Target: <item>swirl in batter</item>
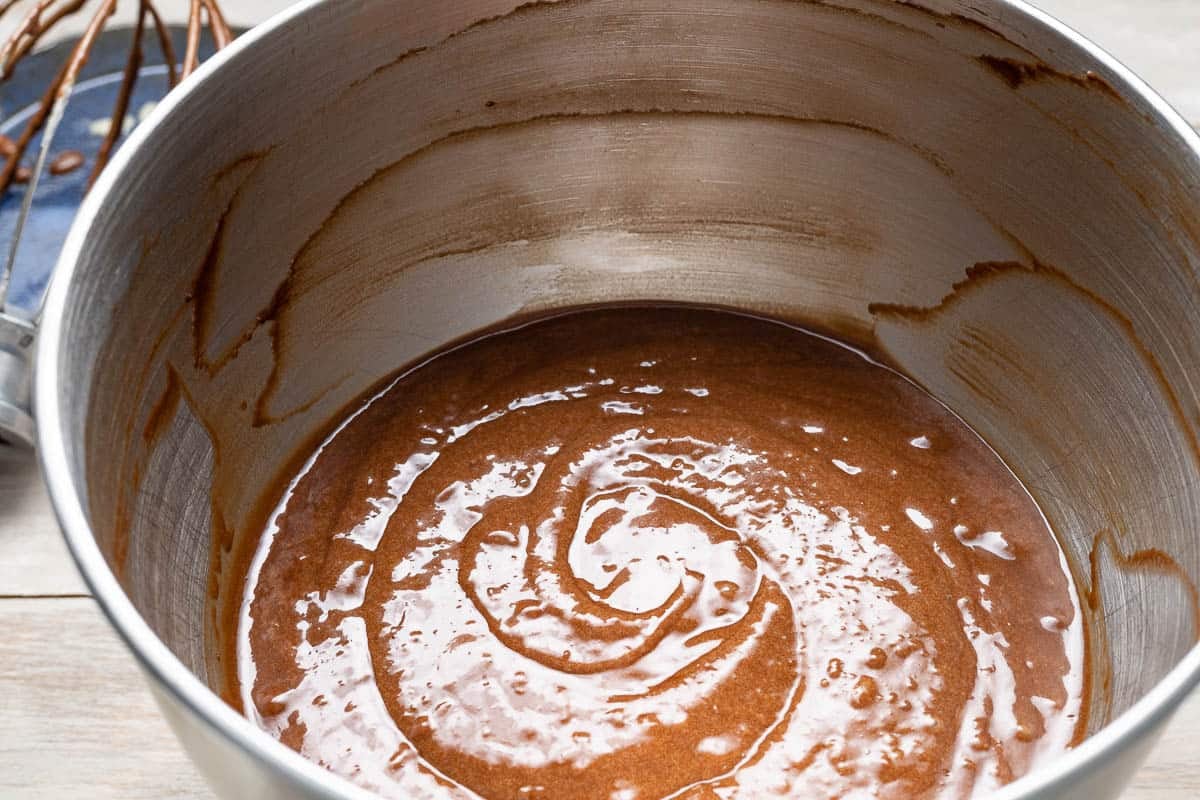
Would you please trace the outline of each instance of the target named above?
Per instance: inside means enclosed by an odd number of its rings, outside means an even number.
[[[961,798],[993,790],[1069,746],[1082,728],[1084,647],[1080,611],[1062,553],[1033,501],[994,453],[954,415],[902,377],[844,346],[775,322],[696,308],[650,307],[580,311],[485,336],[430,359],[369,400],[328,439],[285,491],[249,567],[236,650],[243,710],[290,747],[385,797],[646,800],[661,798]]]

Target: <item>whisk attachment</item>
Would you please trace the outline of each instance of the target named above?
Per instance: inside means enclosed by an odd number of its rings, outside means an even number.
[[[187,5],[186,48],[181,62],[159,9],[166,0],[101,0],[93,5],[89,0],[32,0],[6,39],[0,42],[0,85],[10,79],[23,59],[58,26],[73,16],[88,14],[86,27],[50,80],[21,130],[12,138],[0,137],[0,199],[16,183],[26,184],[8,252],[0,253],[0,442],[32,445],[34,433],[30,401],[31,371],[41,300],[32,316],[17,312],[8,302],[17,253],[39,182],[48,170],[56,173],[61,167],[51,166],[48,158],[56,130],[63,117],[77,80],[121,2],[138,3],[128,51],[108,128],[96,150],[87,183],[89,191],[105,167],[119,141],[144,62],[143,38],[152,30],[166,67],[168,91],[199,66],[202,33],[206,27],[217,51],[229,44],[235,37],[216,0],[174,0]],[[19,0],[0,0],[0,20],[18,11]],[[40,143],[32,167],[25,163],[26,155],[40,134]],[[73,160],[77,167],[82,160],[76,153]]]

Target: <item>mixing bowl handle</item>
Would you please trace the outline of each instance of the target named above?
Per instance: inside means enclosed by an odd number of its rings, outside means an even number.
[[[34,439],[34,427],[31,410],[31,376],[36,330],[34,324],[5,312],[3,301],[5,276],[0,276],[0,441],[32,448]]]

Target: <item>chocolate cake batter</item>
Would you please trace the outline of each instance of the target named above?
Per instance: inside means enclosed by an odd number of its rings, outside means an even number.
[[[286,488],[249,567],[236,651],[243,710],[267,731],[333,771],[389,797],[621,800],[668,798],[960,798],[992,790],[1069,747],[1082,727],[1084,647],[1080,611],[1062,553],[1034,502],[994,453],[957,417],[902,377],[844,346],[778,323],[709,309],[660,307],[584,310],[479,338],[413,367],[344,422]]]

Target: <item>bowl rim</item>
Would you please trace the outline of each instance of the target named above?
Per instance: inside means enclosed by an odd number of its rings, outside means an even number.
[[[189,710],[197,722],[226,745],[237,747],[295,788],[333,800],[370,800],[379,797],[290,749],[229,706],[178,659],[143,619],[114,576],[93,534],[78,489],[71,475],[68,444],[63,427],[64,395],[58,369],[63,353],[62,331],[77,268],[103,207],[137,171],[141,146],[207,82],[220,79],[226,67],[258,42],[283,33],[285,29],[336,0],[301,0],[248,31],[201,66],[183,85],[167,95],[146,121],[134,130],[81,206],[55,266],[42,314],[34,377],[34,402],[39,460],[58,522],[74,561],[102,611],[138,661],[144,673],[176,703]],[[997,791],[992,800],[1016,800],[1052,794],[1116,758],[1165,723],[1200,680],[1200,643],[1196,644],[1154,687],[1115,719],[1074,748]],[[1015,17],[1058,37],[1104,68],[1120,95],[1141,100],[1153,114],[1153,122],[1179,137],[1194,160],[1200,161],[1200,136],[1171,105],[1109,53],[1065,24],[1023,0],[982,0],[984,10],[995,10],[1009,27]],[[932,0],[917,0],[913,4],[928,7]]]

